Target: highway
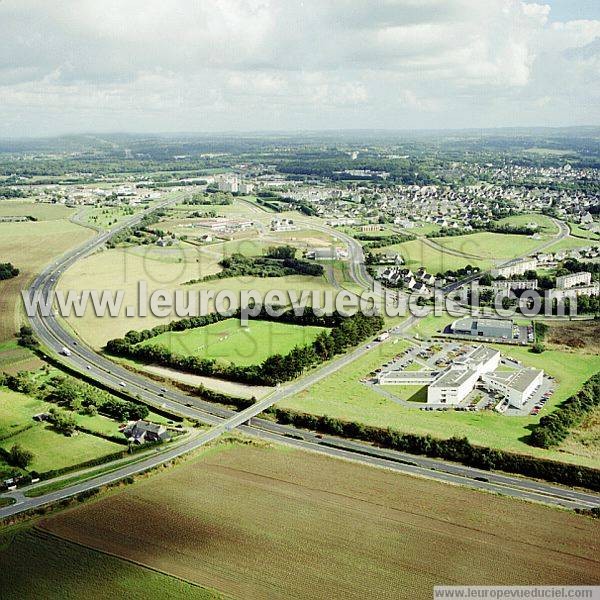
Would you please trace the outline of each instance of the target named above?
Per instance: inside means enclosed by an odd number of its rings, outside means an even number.
[[[27,487],[0,495],[17,499],[17,503],[0,509],[0,518],[42,506],[147,470],[197,449],[228,431],[237,428],[248,435],[370,465],[391,469],[398,472],[421,476],[532,501],[542,502],[569,508],[588,508],[600,505],[600,497],[595,494],[513,476],[489,472],[460,465],[375,447],[331,436],[322,436],[255,417],[277,402],[312,385],[365,354],[373,342],[367,343],[288,384],[278,387],[271,395],[239,413],[165,387],[141,375],[131,372],[94,351],[67,331],[53,313],[45,318],[39,312],[30,319],[35,333],[45,346],[58,352],[63,346],[70,349],[71,355],[60,359],[87,377],[119,393],[127,392],[150,406],[194,419],[211,426],[209,430],[179,445],[166,444],[157,454],[113,471],[38,497],[28,498],[22,495]],[[105,232],[51,264],[32,283],[30,293],[50,294],[61,273],[75,262],[103,245],[111,235],[138,222],[143,217],[142,212],[110,232]],[[351,274],[356,283],[365,287],[371,279],[364,266],[362,249],[356,240],[336,231],[335,235],[349,244],[351,259]],[[410,315],[400,326],[398,333],[408,330],[419,318]],[[177,200],[172,199],[150,210],[155,210]]]

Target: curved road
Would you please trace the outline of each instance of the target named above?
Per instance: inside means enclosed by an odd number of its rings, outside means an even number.
[[[40,340],[47,348],[57,351],[64,346],[71,350],[71,357],[60,357],[63,362],[99,383],[119,393],[127,392],[152,407],[161,408],[212,426],[208,431],[178,445],[167,445],[157,454],[113,471],[38,497],[28,498],[22,495],[28,488],[24,487],[14,493],[8,492],[0,496],[17,499],[17,503],[0,509],[1,518],[48,504],[152,468],[198,448],[236,427],[248,435],[400,472],[417,475],[533,501],[542,502],[570,508],[588,508],[600,505],[600,497],[595,494],[537,481],[472,468],[461,465],[385,449],[330,436],[322,436],[255,417],[278,401],[310,386],[368,352],[370,344],[364,344],[300,379],[277,389],[271,395],[238,413],[163,387],[147,378],[126,369],[102,356],[72,336],[53,315],[45,317],[38,312],[31,319],[31,324]],[[105,232],[51,264],[31,284],[30,293],[40,293],[44,296],[51,292],[60,273],[78,260],[103,245],[111,235],[140,221],[146,211],[125,222],[113,231]],[[362,248],[356,240],[333,230],[336,236],[349,244],[351,259],[351,276],[362,288],[372,281],[365,268]],[[398,329],[399,334],[412,326],[418,318],[411,316]],[[172,199],[148,209],[155,210],[177,200]],[[332,233],[329,228],[314,227]]]

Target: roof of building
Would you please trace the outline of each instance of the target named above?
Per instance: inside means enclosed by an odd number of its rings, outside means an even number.
[[[524,392],[539,376],[543,371],[539,369],[531,368],[526,368],[511,372],[495,372],[489,375],[488,376],[519,392]]]
[[[433,381],[430,387],[458,387],[474,375],[476,371],[472,369],[455,366],[446,371]]]

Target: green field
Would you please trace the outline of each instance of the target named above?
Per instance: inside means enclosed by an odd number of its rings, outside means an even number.
[[[526,365],[542,368],[557,379],[559,387],[539,416],[509,417],[490,411],[468,413],[451,411],[439,412],[425,412],[403,407],[361,384],[359,380],[401,351],[405,346],[386,342],[376,346],[373,350],[315,385],[291,397],[281,401],[277,406],[320,415],[325,415],[381,427],[391,427],[407,433],[430,434],[437,437],[466,436],[472,443],[586,465],[595,466],[595,461],[584,453],[567,453],[554,450],[550,451],[531,447],[524,441],[529,432],[528,426],[537,422],[560,402],[578,390],[585,381],[600,369],[600,356],[589,355],[549,350],[540,355],[532,354],[528,348],[497,346],[502,353],[522,361]],[[422,336],[427,338],[453,319],[447,316],[438,318],[431,317],[424,320],[417,326]]]
[[[49,220],[41,220],[37,222],[13,223],[0,223],[0,255],[2,262],[10,262],[21,271],[17,277],[0,282],[0,342],[12,339],[21,319],[20,315],[22,302],[20,292],[27,287],[28,282],[47,264],[55,257],[92,236],[92,231],[65,220],[65,208],[61,206],[45,205],[32,205],[32,207],[41,207],[44,213],[50,210]],[[50,215],[54,218],[50,221]]]
[[[141,345],[162,345],[179,354],[187,356],[191,355],[244,365],[259,364],[273,354],[286,354],[296,346],[308,345],[326,328],[311,326],[305,326],[266,321],[251,320],[247,327],[242,327],[239,319],[227,319],[204,327],[177,332],[166,332],[141,343]]]
[[[35,217],[38,221],[49,221],[67,219],[76,212],[76,210],[65,206],[46,203],[39,203],[31,201],[13,200],[4,200],[0,202],[0,217],[11,216],[30,216]]]
[[[404,259],[407,267],[414,269],[423,266],[430,272],[434,274],[440,272],[459,269],[469,265],[485,269],[492,266],[492,261],[488,258],[472,258],[460,256],[439,250],[430,246],[419,239],[381,248],[376,249],[374,253],[399,253]],[[441,238],[433,241],[439,244],[441,240],[452,238]]]
[[[527,213],[525,214],[515,215],[499,220],[498,224],[502,225],[519,226],[525,226],[529,223],[534,223],[538,225],[540,233],[547,233],[555,235],[559,232],[557,227],[550,217],[542,214],[534,213]]]
[[[480,257],[484,259],[504,260],[525,255],[533,251],[549,238],[542,233],[542,240],[536,240],[524,235],[503,234],[487,232],[481,232],[468,235],[443,238],[435,238],[435,242],[450,250]]]
[[[142,247],[118,248],[97,253],[78,261],[60,277],[58,288],[64,290],[104,289],[114,292],[123,289],[124,295],[121,313],[117,319],[107,316],[98,319],[90,304],[82,317],[71,316],[65,320],[82,338],[95,348],[101,348],[110,339],[121,337],[128,331],[133,329],[140,330],[169,322],[178,318],[174,311],[166,317],[158,317],[149,313],[147,317],[138,316],[125,318],[125,306],[138,306],[138,281],[143,280],[148,284],[148,296],[157,290],[181,290],[185,293],[196,293],[201,289],[209,289],[217,293],[222,290],[237,292],[244,290],[257,290],[264,293],[274,289],[301,291],[306,290],[321,291],[332,288],[323,277],[293,276],[274,278],[264,278],[250,277],[215,280],[192,285],[182,284],[222,270],[218,264],[224,254],[239,251],[263,253],[261,249],[251,241],[236,240],[222,244],[201,248],[175,248]]]
[[[15,533],[7,533],[0,537],[0,585],[1,595],[4,600],[42,599],[47,600],[68,600],[117,598],[127,598],[131,600],[144,600],[148,598],[206,600],[219,597],[217,594],[195,585],[115,557],[61,539],[36,529],[21,529]]]
[[[564,250],[586,248],[600,245],[598,241],[588,240],[580,238],[574,237],[568,237],[551,245],[544,250],[544,253],[552,253]]]
[[[125,446],[101,438],[90,434],[81,433],[68,437],[53,430],[48,423],[32,421],[33,415],[46,411],[53,405],[0,387],[0,447],[8,450],[15,444],[19,444],[34,454],[34,458],[28,469],[40,472],[72,466],[95,458],[123,450]],[[77,415],[78,423],[86,426],[91,430],[107,434],[118,434],[116,422],[101,416],[87,417]],[[0,463],[0,469],[7,468]]]
[[[572,236],[580,238],[584,238],[585,240],[596,241],[600,241],[600,234],[594,232],[584,228],[577,224],[573,223],[568,223],[569,228]]]
[[[409,385],[386,385],[379,388],[390,393],[404,400],[415,402],[427,402],[427,386]],[[411,370],[410,368],[405,370]]]

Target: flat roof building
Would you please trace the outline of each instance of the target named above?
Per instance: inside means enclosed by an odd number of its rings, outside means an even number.
[[[521,408],[541,384],[544,374],[543,370],[532,368],[525,368],[510,372],[497,372],[484,374],[482,378],[483,382],[491,388],[503,394],[507,399],[510,405],[517,408]]]
[[[513,334],[514,324],[512,320],[487,318],[471,317],[458,319],[452,323],[451,328],[452,333],[459,335],[466,335],[475,337],[506,339],[513,339]]]

